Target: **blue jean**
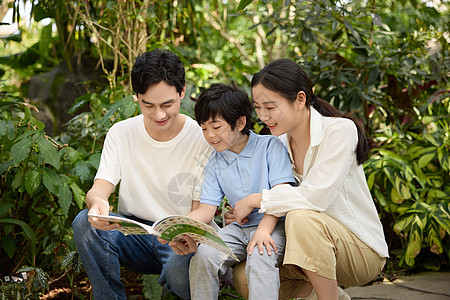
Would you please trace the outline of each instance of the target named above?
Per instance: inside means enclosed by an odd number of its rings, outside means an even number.
[[[133,272],[149,274],[161,274],[159,282],[166,289],[184,299],[190,299],[189,282],[189,264],[192,254],[184,256],[176,255],[168,244],[162,245],[154,235],[130,235],[126,236],[116,230],[105,231],[94,229],[88,220],[87,208],[79,213],[72,223],[76,245],[82,261],[92,285],[95,300],[108,299],[126,299],[123,283],[120,279],[120,264]],[[152,222],[136,219],[151,225]],[[113,216],[118,214],[109,213]]]

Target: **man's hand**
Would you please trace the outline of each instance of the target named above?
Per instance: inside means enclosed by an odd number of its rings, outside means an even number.
[[[245,218],[252,212],[254,208],[256,208],[260,207],[260,205],[262,194],[260,193],[254,193],[242,199],[237,202],[234,208],[234,214],[236,222],[241,225],[245,224],[249,220]]]
[[[88,214],[107,215],[109,214],[109,205],[108,201],[100,198],[96,198],[98,199],[92,199],[92,204],[89,210]],[[107,221],[102,221],[95,217],[89,216],[88,219],[92,226],[93,227],[97,229],[104,230],[108,230],[119,229],[120,225],[116,223],[111,223]]]
[[[175,241],[169,242],[169,244],[177,255],[186,255],[190,253],[195,252],[197,248],[197,243],[190,237],[186,235],[183,235],[182,238]]]
[[[278,252],[276,245],[271,236],[270,232],[264,229],[258,228],[255,233],[252,237],[247,247],[247,252],[250,256],[251,255],[255,246],[257,245],[259,250],[260,255],[264,254],[263,246],[264,247],[266,247],[268,255],[272,255],[272,247],[274,252],[277,254]]]

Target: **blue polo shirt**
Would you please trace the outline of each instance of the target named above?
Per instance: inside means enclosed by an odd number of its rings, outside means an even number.
[[[295,183],[295,179],[292,172],[290,160],[286,149],[282,143],[277,137],[269,135],[258,135],[251,131],[246,145],[240,153],[235,153],[229,150],[221,152],[216,151],[211,155],[205,168],[205,174],[200,201],[202,203],[219,206],[225,195],[233,208],[236,202],[253,193],[261,193],[263,189],[269,189],[278,184],[285,183]],[[257,226],[264,215],[262,213],[258,213],[258,209],[254,209],[248,217],[250,221],[241,227]]]

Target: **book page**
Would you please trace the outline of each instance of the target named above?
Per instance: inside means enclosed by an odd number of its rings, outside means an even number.
[[[120,223],[121,227],[120,229],[115,229],[120,232],[121,232],[125,235],[134,234],[150,234],[157,235],[151,226],[142,223],[128,218],[115,216],[98,215],[94,214],[89,214],[89,216],[95,217],[100,219],[106,221],[113,223]]]
[[[188,235],[196,242],[208,245],[226,254],[236,260],[239,261],[231,250],[212,227],[204,223],[189,217],[183,216],[170,216],[156,222],[153,226],[154,229],[160,237],[168,241],[177,240],[183,240],[182,235]]]

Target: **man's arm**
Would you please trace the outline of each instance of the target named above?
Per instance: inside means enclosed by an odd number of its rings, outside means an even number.
[[[114,189],[114,185],[107,181],[102,179],[96,179],[91,189],[87,192],[86,197],[86,203],[89,210],[88,214],[108,215],[110,206],[109,205],[108,199],[110,195]],[[120,228],[120,225],[115,223],[110,223],[106,221],[101,221],[94,217],[89,217],[89,221],[94,228],[102,230],[109,230],[116,229]]]

